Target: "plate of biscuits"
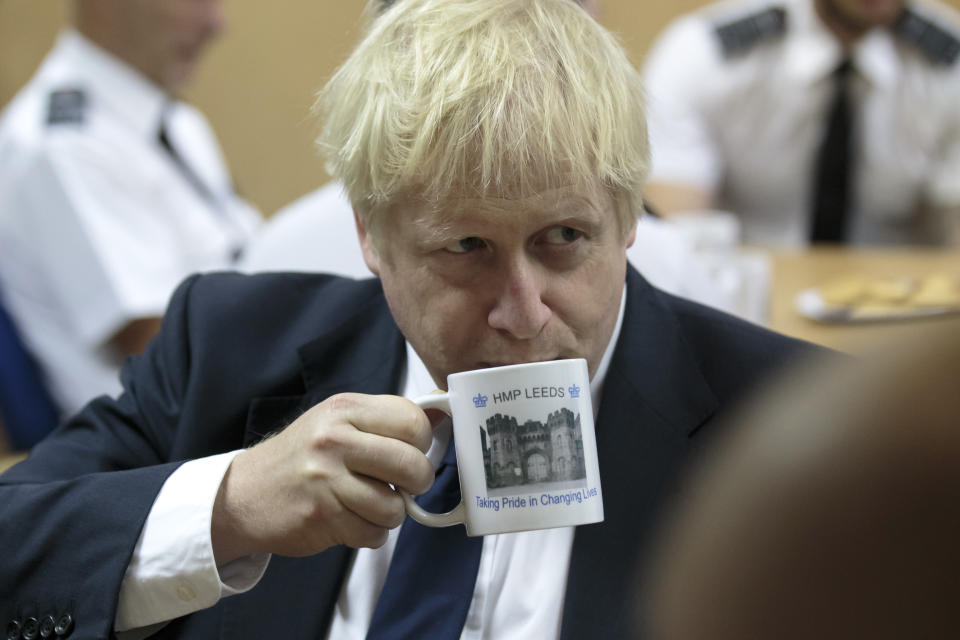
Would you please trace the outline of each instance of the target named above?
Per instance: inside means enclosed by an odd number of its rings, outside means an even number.
[[[800,291],[794,299],[795,310],[801,315],[813,320],[829,323],[868,322],[920,318],[960,312],[960,278],[944,273],[933,273],[919,278],[903,277],[880,278],[857,275],[840,276],[819,286]]]

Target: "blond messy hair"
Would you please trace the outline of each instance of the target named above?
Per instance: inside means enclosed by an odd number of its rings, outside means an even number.
[[[414,196],[437,204],[464,198],[521,198],[559,187],[607,188],[622,220],[629,227],[642,211],[641,188],[650,164],[641,79],[616,40],[571,0],[401,0],[373,20],[366,36],[319,94],[315,108],[324,125],[317,141],[330,173],[342,181],[353,205],[373,232],[375,212],[399,198]]]

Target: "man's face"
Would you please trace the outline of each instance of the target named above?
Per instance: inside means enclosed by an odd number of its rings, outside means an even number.
[[[436,209],[409,200],[384,212],[377,232],[382,239],[377,250],[362,225],[358,225],[366,259],[371,269],[381,277],[390,309],[402,332],[420,355],[437,384],[446,389],[446,376],[459,371],[526,362],[579,357],[587,359],[591,376],[595,373],[616,323],[626,268],[625,249],[632,243],[635,226],[625,230],[614,213],[611,197],[599,189],[590,195],[563,188],[523,200],[462,201]]]
[[[864,32],[874,27],[891,25],[904,9],[905,0],[817,0],[818,7],[822,15],[829,21],[835,21],[839,23],[846,29],[853,32]]]
[[[188,79],[209,42],[224,29],[225,23],[221,0],[123,0],[116,5],[127,33],[122,56],[157,84],[172,93],[176,93]]]

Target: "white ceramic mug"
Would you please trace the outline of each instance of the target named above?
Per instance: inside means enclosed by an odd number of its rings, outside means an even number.
[[[443,515],[427,512],[407,493],[401,490],[408,514],[423,525],[440,527],[463,523],[469,536],[578,525],[603,521],[603,509],[588,372],[585,359],[569,359],[498,367],[452,374],[447,379],[449,392],[416,398],[419,407],[443,410],[452,418],[462,499],[459,505]]]

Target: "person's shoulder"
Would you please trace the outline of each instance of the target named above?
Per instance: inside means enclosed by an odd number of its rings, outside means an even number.
[[[264,358],[275,358],[287,362],[308,345],[322,350],[329,355],[335,352],[362,354],[365,359],[379,360],[383,350],[402,338],[390,313],[378,279],[356,280],[326,274],[283,272],[252,274],[220,272],[193,276],[175,293],[164,321],[164,334],[176,345],[189,344],[208,358],[237,363]]]
[[[645,64],[645,79],[656,89],[664,86],[676,86],[678,82],[692,92],[711,96],[743,94],[747,85],[769,76],[768,60],[777,59],[777,53],[784,45],[790,22],[790,3],[781,4],[767,0],[734,0],[711,4],[677,18],[667,26],[654,42]]]
[[[95,163],[116,161],[116,154],[100,151],[90,143],[88,132],[88,101],[85,93],[78,89],[57,89],[35,79],[22,88],[0,116],[0,196],[7,198],[24,191],[50,188],[51,183],[63,179],[54,177],[58,173],[73,180],[74,184],[85,184],[76,174]],[[8,207],[4,214],[13,215],[13,211]]]
[[[661,291],[650,285],[638,275],[628,278],[628,300],[629,324],[624,320],[625,330],[632,332],[629,340],[622,342],[626,348],[643,354],[642,367],[663,367],[668,371],[685,371],[684,379],[693,384],[703,383],[721,407],[728,408],[748,395],[771,378],[807,362],[845,357],[823,347],[786,336],[705,305]]]
[[[68,126],[82,124],[86,114],[85,95],[80,91],[55,91],[37,75],[21,88],[4,109],[0,118],[0,144],[7,146],[15,144],[21,152],[41,146],[52,127],[61,124]]]
[[[27,164],[36,157],[49,157],[67,161],[73,153],[80,154],[80,158],[95,158],[100,145],[93,143],[98,137],[95,132],[105,125],[112,126],[108,119],[98,112],[88,89],[72,84],[51,84],[41,79],[26,85],[14,98],[3,113],[0,123],[0,147],[17,157],[10,157],[19,164]],[[102,154],[107,159],[113,158],[115,153],[124,151],[121,147]]]
[[[28,133],[41,140],[46,135],[79,130],[89,127],[91,120],[96,114],[95,101],[92,97],[90,88],[75,74],[70,73],[70,62],[64,52],[62,43],[59,41],[44,59],[26,84],[21,87],[4,111],[4,130],[23,134]]]
[[[328,274],[308,272],[277,272],[245,273],[223,271],[206,273],[193,277],[182,286],[190,289],[189,296],[204,308],[218,309],[222,314],[231,314],[240,311],[248,312],[259,306],[267,314],[280,312],[289,306],[307,314],[317,313],[317,309],[343,307],[356,308],[372,300],[382,299],[382,288],[378,279],[372,278],[359,280]]]
[[[387,309],[380,281],[374,278],[358,280],[320,273],[278,272],[247,274],[225,271],[195,275],[183,282],[173,296],[168,313],[186,319],[192,333],[231,332],[234,336],[247,335],[253,338],[262,333],[287,332],[295,334],[309,334],[345,324],[364,325],[382,317]]]
[[[285,270],[322,271],[358,278],[369,278],[372,274],[364,262],[354,223],[352,208],[340,182],[331,182],[283,207],[270,217],[259,233],[248,246],[241,263],[241,268],[246,271],[272,271]]]
[[[326,217],[339,216],[345,213],[352,216],[352,209],[345,192],[343,184],[338,181],[331,181],[304,195],[276,211],[273,218],[284,219],[289,217],[316,216]]]
[[[945,4],[932,0],[910,2],[892,28],[894,36],[902,43],[918,53],[923,62],[937,70],[960,70],[960,13]]]
[[[660,297],[677,318],[682,334],[698,360],[705,369],[722,376],[724,371],[746,370],[765,371],[783,367],[805,359],[843,357],[838,353],[821,346],[781,334],[735,316],[689,300],[658,291]]]
[[[709,48],[719,60],[730,60],[749,54],[764,44],[780,40],[787,32],[789,3],[766,0],[723,0],[682,15],[673,21],[664,31],[662,40]]]
[[[782,40],[787,33],[789,24],[788,18],[790,7],[786,2],[745,2],[738,2],[724,2],[709,6],[703,10],[705,20],[709,22],[711,29],[711,35],[715,38],[723,58],[732,59],[757,51],[765,44]]]
[[[636,273],[634,278],[628,277],[628,288],[661,318],[660,323],[674,327],[697,361],[722,371],[742,365],[748,367],[777,366],[795,358],[837,353],[817,345],[781,334],[720,310],[656,288]]]

